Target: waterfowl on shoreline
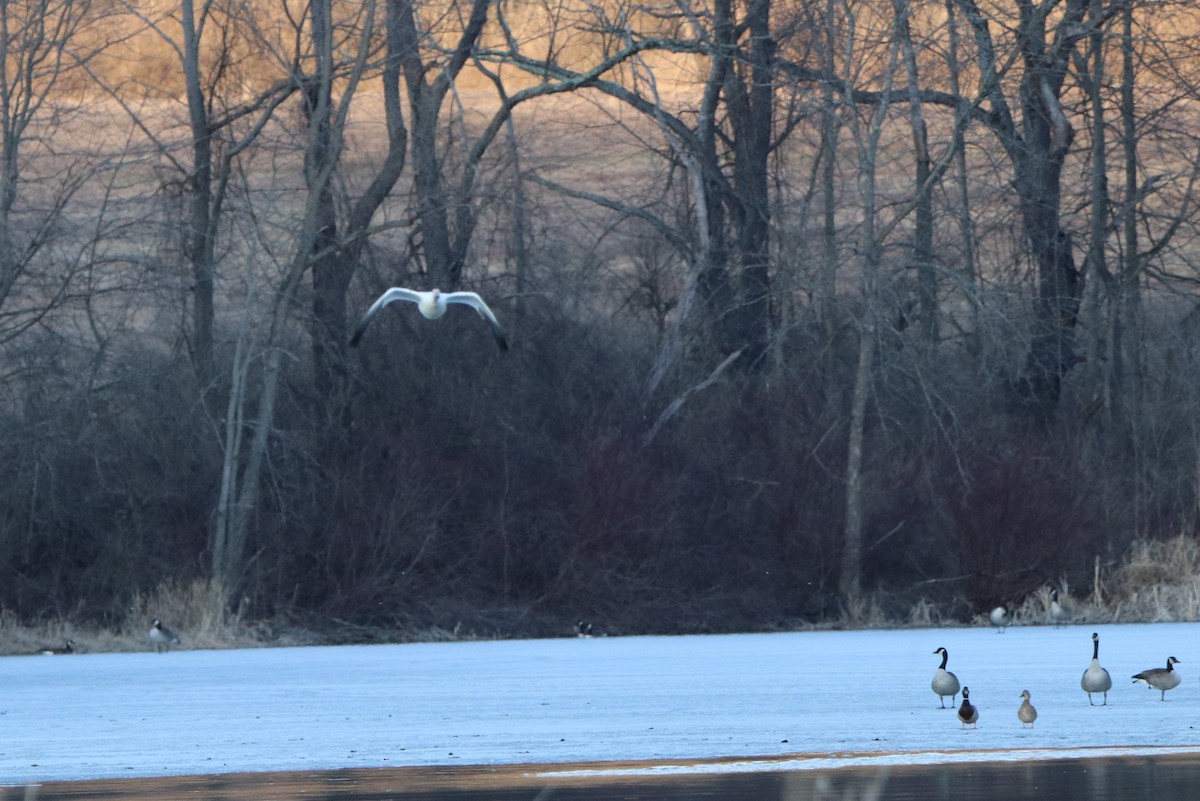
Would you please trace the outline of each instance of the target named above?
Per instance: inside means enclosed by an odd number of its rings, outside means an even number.
[[[1049,617],[1054,626],[1058,627],[1064,624],[1069,624],[1072,620],[1072,614],[1065,602],[1060,602],[1058,589],[1051,589],[1051,604],[1049,610]]]
[[[165,650],[169,651],[170,645],[177,645],[181,643],[180,637],[171,630],[163,625],[160,620],[156,618],[153,622],[152,626],[148,633],[149,638],[155,646],[157,652],[161,652]]]
[[[1006,606],[1002,605],[991,610],[989,617],[991,624],[997,628],[997,633],[1003,633],[1012,621]]]

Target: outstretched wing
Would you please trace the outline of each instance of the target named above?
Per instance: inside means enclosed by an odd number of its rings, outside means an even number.
[[[488,306],[477,293],[461,291],[446,294],[442,296],[446,303],[457,303],[470,306],[475,309],[482,318],[488,322],[499,347],[502,352],[508,350],[508,344],[504,331]]]
[[[421,297],[418,292],[409,289],[396,287],[389,289],[382,294],[369,308],[351,337],[349,344],[353,347],[357,346],[364,332],[372,318],[385,306],[394,301],[402,300],[417,303]]]

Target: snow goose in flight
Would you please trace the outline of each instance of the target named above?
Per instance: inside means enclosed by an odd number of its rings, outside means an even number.
[[[381,309],[394,301],[408,301],[416,303],[421,314],[428,319],[438,319],[444,315],[449,304],[462,304],[472,307],[489,325],[501,351],[507,351],[508,343],[503,330],[489,307],[477,293],[462,291],[443,293],[437,288],[425,292],[396,287],[386,291],[372,304],[357,327],[350,341],[352,347],[357,345],[370,321]]]

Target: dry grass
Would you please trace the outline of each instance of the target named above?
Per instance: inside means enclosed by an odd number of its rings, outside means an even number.
[[[167,582],[148,595],[138,595],[131,600],[125,621],[117,628],[101,628],[75,623],[68,619],[56,619],[30,623],[20,621],[10,612],[0,613],[0,655],[35,654],[48,647],[61,647],[65,639],[73,639],[76,652],[113,652],[153,650],[147,634],[154,619],[158,618],[181,637],[181,649],[238,648],[260,646],[275,640],[265,627],[247,624],[239,616],[213,611],[207,581],[194,581],[186,584]]]
[[[1106,582],[1111,596],[1108,605],[1112,610],[1112,620],[1178,621],[1200,620],[1200,545],[1191,537],[1181,535],[1168,540],[1135,542],[1125,563],[1115,570]]]
[[[471,626],[394,630],[358,626],[351,621],[326,621],[327,632],[244,620],[240,614],[223,612],[213,604],[207,582],[198,580],[187,583],[166,582],[148,594],[131,598],[126,619],[117,627],[105,629],[78,624],[67,618],[22,623],[12,612],[0,612],[0,655],[35,654],[48,647],[61,647],[65,639],[73,640],[78,653],[152,650],[147,631],[156,616],[181,636],[183,649],[209,649],[320,644],[351,642],[454,641],[485,636]],[[1097,565],[1088,595],[1074,595],[1065,580],[1056,585],[1060,601],[1069,609],[1074,623],[1169,622],[1200,620],[1200,543],[1183,535],[1166,540],[1136,542],[1122,562],[1106,573]],[[794,629],[935,627],[957,624],[934,603],[922,597],[900,618],[886,612],[885,607],[895,609],[875,594],[868,594],[855,606],[844,609],[837,620],[785,626]],[[1050,625],[1051,585],[1038,588],[1010,610],[1015,625]],[[988,626],[987,610],[983,610],[966,624]]]
[[[1193,621],[1200,619],[1200,544],[1190,536],[1180,535],[1166,540],[1140,540],[1134,543],[1122,561],[1109,571],[1102,570],[1097,558],[1091,589],[1085,594],[1073,595],[1067,581],[1061,580],[1057,585],[1060,603],[1068,610],[1073,623],[1159,622]],[[1043,586],[1026,597],[1010,611],[1015,625],[1050,625],[1051,586]],[[978,625],[988,625],[987,610],[983,610],[971,621]]]

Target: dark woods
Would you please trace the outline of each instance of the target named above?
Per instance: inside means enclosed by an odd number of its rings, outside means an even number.
[[[878,614],[904,621],[922,600],[958,619],[1064,579],[1084,588],[1140,540],[1194,533],[1200,496],[1200,330],[1195,313],[1197,129],[1190,5],[1085,2],[981,10],[973,1],[694,5],[676,19],[646,8],[616,17],[593,5],[554,19],[481,1],[455,3],[452,16],[397,1],[340,9],[319,1],[300,19],[264,3],[225,2],[141,16],[121,4],[22,3],[4,36],[41,43],[24,90],[45,102],[13,107],[0,164],[0,574],[0,608],[28,620],[58,617],[120,625],[132,598],[167,582],[208,582],[212,607],[257,619],[467,630],[488,635],[566,633],[581,616],[625,632],[750,629]],[[380,290],[394,286],[478,290],[506,328],[512,348],[504,354],[469,307],[428,322],[408,303],[383,310],[354,350],[349,333]],[[115,25],[162,57],[158,73],[132,75],[106,33]],[[525,52],[522,42],[552,40],[568,26],[588,48]]]

